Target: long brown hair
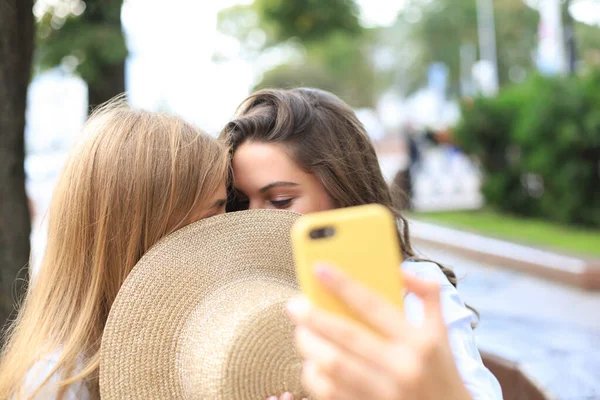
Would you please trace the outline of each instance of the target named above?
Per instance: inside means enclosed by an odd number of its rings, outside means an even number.
[[[34,397],[55,373],[59,373],[58,399],[63,397],[68,385],[83,381],[94,399],[99,397],[97,372],[99,364],[100,341],[110,308],[123,282],[140,257],[161,238],[185,225],[191,213],[204,207],[221,185],[225,183],[228,171],[228,158],[226,148],[215,139],[177,117],[131,109],[121,101],[116,101],[96,111],[83,128],[84,137],[72,151],[57,183],[49,211],[47,247],[38,273],[33,279],[17,318],[8,331],[8,339],[0,359],[0,399]],[[47,377],[41,377],[39,387],[26,387],[27,374],[34,365],[58,351],[58,361]]]
[[[292,90],[272,89],[261,90],[249,96],[239,107],[235,119],[228,123],[221,133],[221,138],[229,147],[232,156],[240,145],[247,141],[284,144],[291,157],[305,171],[315,175],[323,184],[338,208],[377,203],[387,206],[397,217],[399,224],[398,234],[403,255],[405,259],[419,260],[411,245],[408,222],[394,206],[390,190],[382,174],[375,150],[364,127],[350,107],[336,96],[323,90],[308,88],[297,88]],[[450,282],[455,286],[457,281],[453,271],[438,264]],[[230,208],[236,208],[235,203],[230,203]],[[236,200],[233,192],[229,199]]]

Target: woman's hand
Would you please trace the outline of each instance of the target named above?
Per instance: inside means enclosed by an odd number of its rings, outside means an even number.
[[[320,265],[316,271],[319,280],[324,287],[354,310],[373,330],[368,329],[353,322],[312,307],[305,298],[290,302],[288,309],[297,326],[296,339],[299,349],[305,360],[303,371],[304,386],[319,399],[353,400],[358,399],[381,400],[439,400],[444,399],[469,400],[470,396],[463,383],[454,362],[440,308],[440,290],[438,284],[426,282],[410,276],[405,276],[405,285],[408,292],[412,292],[423,300],[425,317],[421,325],[416,327],[408,323],[403,313],[392,305],[335,269]]]

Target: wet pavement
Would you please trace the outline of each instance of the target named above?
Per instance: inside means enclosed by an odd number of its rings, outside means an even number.
[[[535,384],[554,398],[567,400],[600,399],[600,292],[590,292],[504,269],[500,266],[486,265],[468,260],[449,252],[421,246],[417,249],[424,255],[454,269],[459,279],[459,290],[464,300],[479,311],[481,319],[475,333],[481,350],[501,357],[517,364]]]

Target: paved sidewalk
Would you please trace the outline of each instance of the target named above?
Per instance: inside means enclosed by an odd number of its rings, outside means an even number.
[[[454,269],[459,278],[459,290],[464,300],[480,312],[481,320],[476,330],[479,346],[482,351],[497,355],[516,364],[541,388],[557,399],[600,399],[600,292],[592,292],[550,281],[504,268],[500,265],[480,263],[448,251],[427,245],[417,245],[418,252]]]
[[[539,276],[563,283],[591,290],[600,290],[600,261],[580,257],[561,254],[551,250],[541,249],[492,238],[477,234],[411,219],[410,224],[412,238],[415,242],[441,249],[450,250],[470,259],[486,263],[496,264],[502,267]]]

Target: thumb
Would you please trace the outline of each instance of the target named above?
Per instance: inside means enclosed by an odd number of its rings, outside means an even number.
[[[441,310],[440,289],[440,285],[436,283],[423,280],[409,274],[404,274],[404,282],[407,292],[415,294],[418,297],[423,301],[424,309],[424,323],[444,324]]]

